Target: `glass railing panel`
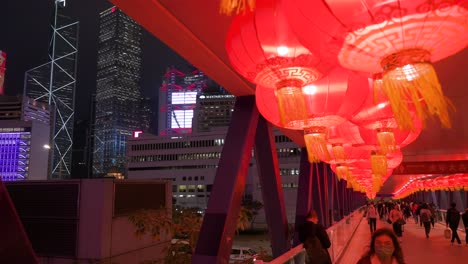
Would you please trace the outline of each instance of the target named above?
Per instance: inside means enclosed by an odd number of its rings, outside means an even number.
[[[336,262],[344,251],[359,224],[363,217],[364,207],[361,207],[352,213],[341,220],[337,222],[327,229],[328,234],[331,242],[331,246],[328,251],[329,251],[333,263]],[[269,262],[265,262],[261,260],[257,260],[253,263],[258,264],[268,263],[271,264],[301,264],[305,263],[305,251],[302,244],[301,244],[290,250],[284,254]]]

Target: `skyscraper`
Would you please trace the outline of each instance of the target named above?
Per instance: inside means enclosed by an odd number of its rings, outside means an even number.
[[[52,149],[52,163],[50,175],[51,178],[69,178],[71,171],[71,162],[73,138],[74,109],[74,105],[76,78],[76,69],[78,46],[78,22],[72,22],[71,19],[63,14],[65,6],[65,0],[55,0],[55,9],[51,20],[52,35],[49,48],[49,62],[45,63],[27,71],[25,75],[24,94],[34,100],[52,105],[56,112],[53,116],[55,116],[55,121],[51,122],[52,140],[53,144]]]
[[[132,131],[140,129],[139,109],[141,96],[139,83],[142,53],[141,48],[141,27],[133,20],[116,7],[112,7],[100,13],[100,20],[98,46],[97,73],[97,80],[94,135],[93,172],[95,176],[104,175],[111,171],[124,173],[127,137],[131,136]]]
[[[173,67],[171,67],[165,73],[162,86],[159,95],[159,106],[160,108],[158,120],[159,135],[184,134],[188,134],[192,132],[192,121],[194,114],[194,109],[196,105],[197,96],[203,89],[207,87],[208,77],[202,72],[196,69],[192,69],[184,72]]]

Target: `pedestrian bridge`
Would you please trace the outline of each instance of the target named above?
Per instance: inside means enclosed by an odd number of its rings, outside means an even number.
[[[404,230],[401,245],[403,249],[404,257],[406,263],[424,263],[428,264],[449,263],[456,263],[463,259],[468,259],[468,246],[465,242],[465,231],[462,223],[460,223],[458,234],[463,243],[459,245],[455,242],[453,246],[449,239],[444,238],[445,225],[445,211],[439,211],[439,218],[435,225],[431,230],[429,239],[425,237],[424,227],[417,223],[410,217],[404,226]],[[367,221],[362,212],[356,211],[342,222],[337,223],[327,230],[332,241],[332,246],[329,251],[335,264],[356,264],[359,259],[368,249],[371,235]],[[304,263],[304,251],[301,244],[276,259],[267,263],[279,264],[287,263],[292,264]],[[382,228],[393,228],[383,219],[377,221],[377,229]],[[254,264],[266,263],[259,260]]]

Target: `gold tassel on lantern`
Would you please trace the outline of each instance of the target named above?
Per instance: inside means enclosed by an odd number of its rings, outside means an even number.
[[[450,129],[451,125],[448,108],[455,109],[449,100],[444,95],[435,71],[430,61],[430,52],[420,49],[407,49],[387,56],[381,61],[381,65],[384,70],[382,78],[382,89],[387,96],[399,127],[404,130],[414,131],[414,125],[412,116],[409,107],[414,106],[417,115],[421,120],[425,120],[429,116],[438,116],[443,126]],[[374,82],[374,89],[379,88],[379,82]]]
[[[392,129],[390,128],[379,128],[377,129],[376,130],[377,134],[377,138],[380,146],[380,150],[383,155],[385,155],[391,152],[395,152],[397,150],[396,145],[395,137]]]
[[[292,80],[287,80],[281,81],[277,83],[276,97],[278,101],[278,105],[281,125],[287,128],[303,128],[307,119],[307,110],[304,97],[301,89],[302,82],[291,79]]]
[[[348,174],[349,172],[348,167],[347,165],[337,164],[336,169],[336,173],[338,180],[342,180],[340,179],[347,180],[348,178]]]
[[[321,161],[330,161],[330,154],[329,154],[326,142],[327,137],[326,133],[327,131],[325,127],[314,127],[304,130],[304,136],[309,162],[313,163]]]
[[[221,0],[220,7],[220,14],[231,15],[232,13],[237,14],[242,13],[248,10],[253,12],[255,5],[255,0]]]
[[[371,169],[373,174],[382,176],[387,174],[387,159],[385,155],[381,155],[376,153],[377,152],[372,151],[370,160],[371,162]]]
[[[382,185],[382,177],[383,176],[379,175],[372,174],[372,188],[373,192],[378,192],[380,189]]]
[[[335,161],[340,162],[344,162],[346,161],[346,157],[345,150],[342,144],[332,144],[332,149]]]

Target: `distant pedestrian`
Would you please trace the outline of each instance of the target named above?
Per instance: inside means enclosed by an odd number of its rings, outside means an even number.
[[[464,214],[463,213],[462,218],[465,230],[466,236],[466,246],[468,246],[468,208],[466,208]]]
[[[369,249],[361,258],[356,264],[373,264],[377,263],[384,264],[403,264],[405,263],[401,246],[398,241],[398,239],[392,230],[387,228],[383,228],[375,231],[372,236],[370,244]]]
[[[393,229],[396,235],[400,238],[400,242],[401,242],[402,234],[402,226],[399,222],[400,219],[403,219],[403,215],[401,211],[399,209],[398,205],[395,205],[393,209],[391,210],[389,215],[389,219],[393,227]]]
[[[421,207],[420,214],[420,222],[422,222],[424,226],[426,238],[429,238],[429,234],[431,229],[431,220],[432,214],[427,204],[423,204]]]
[[[412,211],[413,217],[415,221],[415,224],[418,224],[418,213],[417,215],[418,204],[415,202],[414,202],[412,207]]]
[[[431,216],[431,220],[432,228],[435,228],[436,214],[436,208],[435,204],[431,202],[429,205],[429,210],[430,210],[432,215]]]
[[[451,208],[447,210],[446,225],[446,226],[451,228],[452,234],[451,244],[453,245],[454,241],[457,240],[458,244],[461,244],[461,241],[458,235],[457,230],[459,225],[460,219],[460,213],[456,208],[456,203],[452,202],[451,204]]]
[[[373,203],[370,203],[367,208],[366,213],[369,225],[370,225],[370,229],[371,235],[376,229],[376,222],[378,214],[376,208],[375,208]]]
[[[330,240],[324,226],[319,223],[317,212],[313,210],[308,213],[307,218],[305,223],[300,226],[298,232],[300,242],[302,242],[306,251],[306,263],[323,264],[331,264],[331,258],[329,254],[328,249],[331,245]]]

